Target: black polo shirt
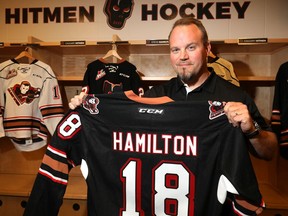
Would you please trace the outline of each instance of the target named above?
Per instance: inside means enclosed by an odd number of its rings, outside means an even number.
[[[172,99],[176,101],[190,100],[199,101],[204,100],[206,101],[211,100],[215,101],[236,102],[241,102],[247,105],[249,112],[252,117],[260,126],[263,130],[267,130],[272,131],[270,126],[266,122],[260,113],[253,99],[242,89],[234,85],[220,77],[216,75],[213,69],[209,67],[208,69],[211,73],[207,80],[200,86],[187,94],[186,89],[183,83],[178,76],[172,79],[163,85],[155,86],[145,92],[144,97],[151,97],[168,96]]]

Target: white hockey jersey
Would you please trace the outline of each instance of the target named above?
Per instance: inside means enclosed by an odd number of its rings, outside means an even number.
[[[36,60],[29,64],[19,63],[15,59],[11,59],[0,64],[0,137],[6,136],[11,138],[11,140],[15,146],[20,151],[32,151],[43,147],[46,143],[48,133],[53,134],[58,123],[63,116],[63,107],[62,100],[57,79],[50,66],[43,62]]]

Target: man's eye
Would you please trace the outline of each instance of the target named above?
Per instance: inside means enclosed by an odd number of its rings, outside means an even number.
[[[196,49],[196,47],[194,46],[189,46],[187,49],[190,51],[192,51]]]
[[[179,49],[175,48],[173,48],[172,50],[171,48],[171,53],[175,53],[174,54],[179,52]]]

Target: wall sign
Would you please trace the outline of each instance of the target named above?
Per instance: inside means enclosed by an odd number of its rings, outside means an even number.
[[[231,15],[232,6],[236,13],[236,18],[241,19],[245,19],[245,13],[250,5],[251,1],[246,1],[242,3],[238,2],[230,2],[209,2],[205,3],[201,2],[196,4],[190,3],[186,3],[179,6],[171,3],[157,4],[140,4],[141,8],[141,21],[146,21],[151,20],[156,21],[160,19],[167,20],[172,20],[178,18],[176,17],[192,16],[198,19],[231,19],[232,13]],[[83,23],[85,19],[89,22],[95,22],[95,10],[97,10],[96,6],[74,6],[64,7],[54,7],[52,8],[48,7],[16,8],[5,8],[5,24],[24,24],[31,23],[35,24],[44,23]],[[107,23],[111,28],[118,29],[122,29],[127,19],[129,19],[133,12],[134,1],[129,0],[117,2],[110,0],[106,0],[103,10],[107,18]],[[215,5],[214,9],[211,8]]]
[[[288,8],[288,1],[284,0],[240,0],[236,1],[220,0],[193,0],[183,1],[185,0],[174,1],[160,0],[156,2],[151,0],[94,0],[78,1],[68,0],[58,1],[54,0],[48,1],[43,0],[28,2],[19,0],[0,1],[0,28],[5,33],[0,35],[0,41],[9,42],[27,41],[28,36],[32,36],[44,41],[52,41],[111,40],[112,35],[116,34],[123,40],[143,40],[166,39],[173,23],[179,18],[185,16],[193,16],[202,21],[207,28],[210,39],[215,40],[231,39],[251,37],[256,38],[285,38],[288,34],[288,29],[282,26],[287,26],[288,16],[285,9]]]

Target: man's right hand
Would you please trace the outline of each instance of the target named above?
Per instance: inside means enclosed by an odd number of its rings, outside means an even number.
[[[78,95],[76,95],[70,100],[69,107],[70,109],[74,110],[74,109],[82,104],[82,100],[85,95],[87,95],[86,93],[82,92]]]

